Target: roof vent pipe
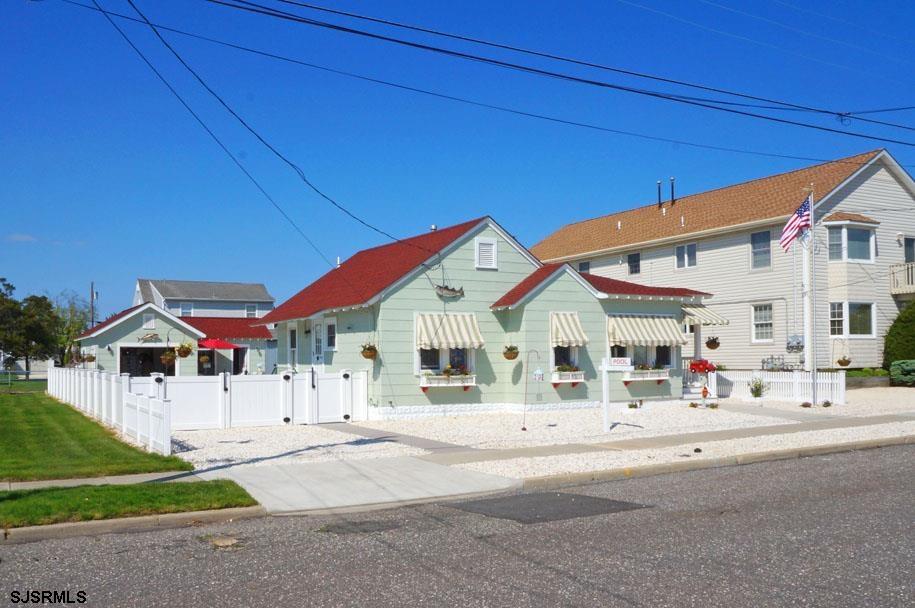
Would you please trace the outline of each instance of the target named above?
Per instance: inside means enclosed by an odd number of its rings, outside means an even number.
[[[621,221],[618,221],[617,224],[617,230],[621,230]]]
[[[659,208],[662,207],[661,181],[662,180],[658,180],[657,183],[657,204]]]
[[[433,232],[437,231],[437,225],[435,224],[431,224],[430,227],[430,231]]]
[[[336,267],[338,267],[338,269],[341,265],[341,260],[340,256],[337,256],[336,259]]]
[[[672,177],[670,177],[670,200],[671,204],[673,204],[675,200],[675,179],[672,175]]]

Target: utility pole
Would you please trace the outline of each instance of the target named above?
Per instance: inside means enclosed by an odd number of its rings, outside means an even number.
[[[94,327],[95,323],[95,306],[94,308],[95,297],[94,282],[90,282],[90,286],[89,311],[90,314],[89,325],[90,328]]]

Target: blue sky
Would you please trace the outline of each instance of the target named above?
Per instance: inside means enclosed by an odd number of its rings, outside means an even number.
[[[0,272],[16,285],[18,294],[87,290],[96,281],[102,316],[129,306],[135,277],[260,281],[281,301],[327,270],[327,266],[279,216],[130,50],[100,14],[54,1],[7,0],[0,7],[0,146],[1,150]],[[675,176],[682,195],[813,163],[704,150],[569,127],[445,101],[286,64],[168,33],[166,37],[234,107],[329,194],[383,229],[401,237],[489,213],[528,246],[567,223],[654,201],[656,180]],[[862,0],[713,0],[612,0],[571,5],[565,2],[460,2],[322,0],[329,6],[745,92],[845,111],[915,105],[915,47],[909,25],[915,22],[915,3],[887,2],[876,12]],[[629,131],[702,143],[821,158],[835,158],[883,146],[877,142],[771,124],[628,94],[541,78],[239,12],[195,0],[135,0],[152,21],[334,68],[486,102]],[[143,25],[125,22],[124,29],[173,82],[273,196],[331,259],[383,242],[383,238],[354,223],[312,193],[209,98]],[[659,84],[520,57],[404,32],[396,35],[629,85],[672,91]],[[785,112],[788,118],[915,141],[915,132]],[[904,164],[915,164],[915,148],[889,144],[890,151]],[[915,126],[915,111],[872,116]],[[131,9],[123,0],[102,0],[106,8],[127,14]],[[759,17],[724,10],[724,5]]]

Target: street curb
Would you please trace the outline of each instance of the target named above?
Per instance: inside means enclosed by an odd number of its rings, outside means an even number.
[[[256,506],[153,515],[81,522],[73,522],[5,529],[0,537],[0,545],[34,542],[44,540],[117,533],[170,529],[203,524],[219,523],[266,516],[266,511],[261,505]]]
[[[689,461],[575,473],[542,476],[525,478],[521,487],[525,490],[541,490],[658,475],[782,460],[910,444],[915,444],[915,435],[909,436],[866,440],[803,448],[792,448],[693,461]]]

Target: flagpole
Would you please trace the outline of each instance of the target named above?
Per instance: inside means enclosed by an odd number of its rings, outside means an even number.
[[[816,243],[814,229],[816,224],[815,215],[814,192],[813,183],[810,187],[810,256],[811,260],[810,281],[810,288],[811,311],[810,317],[811,329],[810,333],[811,337],[810,351],[812,359],[811,365],[812,401],[813,405],[817,406],[817,350],[816,346],[817,342],[816,329],[816,266],[815,247]]]

